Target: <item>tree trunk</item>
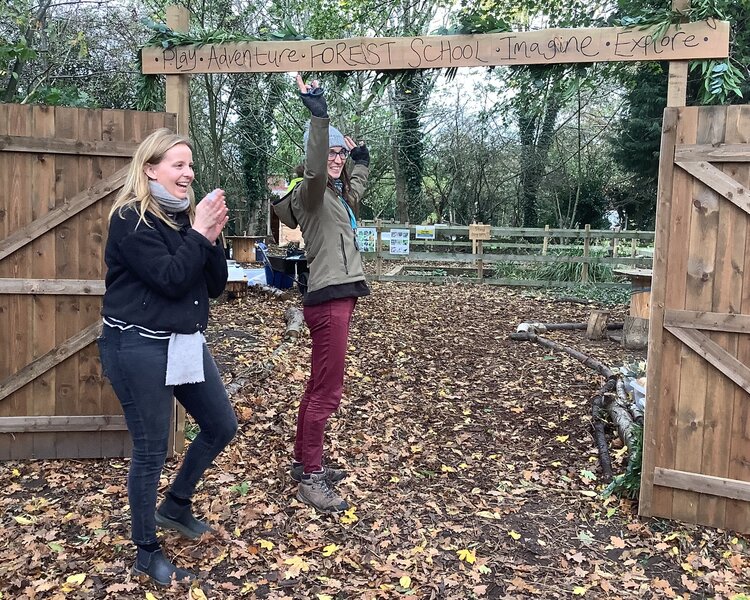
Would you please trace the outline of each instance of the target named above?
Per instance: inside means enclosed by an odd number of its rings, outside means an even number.
[[[648,332],[649,320],[637,317],[626,316],[624,320],[622,343],[625,348],[632,349],[642,349],[647,347],[648,343]]]

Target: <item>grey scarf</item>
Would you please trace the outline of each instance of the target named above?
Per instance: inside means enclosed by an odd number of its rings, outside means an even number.
[[[149,186],[151,195],[156,199],[162,209],[169,213],[177,213],[182,212],[188,209],[190,205],[190,201],[189,198],[179,199],[171,194],[159,183],[153,180],[149,180]]]
[[[205,381],[203,366],[202,347],[205,337],[199,332],[192,334],[180,334],[172,333],[169,341],[166,380],[168,386],[196,383]],[[149,185],[151,195],[156,199],[162,209],[168,213],[178,213],[187,210],[191,204],[188,198],[181,200],[171,194],[158,182],[150,180]]]

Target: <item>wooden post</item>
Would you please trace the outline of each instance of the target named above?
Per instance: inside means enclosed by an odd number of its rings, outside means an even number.
[[[686,105],[686,94],[689,61],[669,61],[669,68],[667,97],[667,107],[681,107]],[[672,10],[684,13],[690,8],[690,0],[672,0]]]
[[[590,314],[587,326],[586,335],[585,333],[587,339],[596,340],[602,339],[606,336],[607,326],[607,322],[610,312],[607,310],[592,310]]]
[[[635,258],[637,254],[638,240],[634,237],[631,241],[631,258]]]
[[[380,219],[376,219],[376,280],[380,281],[379,280],[382,275],[382,228]]]
[[[547,255],[548,249],[549,237],[549,233],[550,229],[549,225],[545,225],[545,232],[543,240],[542,253],[542,255]]]
[[[483,278],[484,280],[483,272],[484,268],[483,267],[483,258],[482,260],[483,252],[483,242],[480,238],[480,240],[476,240],[477,252],[478,257],[477,264],[479,283],[483,285]]]
[[[189,136],[189,75],[166,75],[166,111],[177,114],[176,124],[177,134]],[[185,32],[189,31],[189,10],[183,6],[169,5],[166,12],[166,21],[168,26],[175,31]]]
[[[615,238],[612,238],[611,247],[611,257],[613,258],[617,257],[618,249],[617,251],[618,241],[619,241],[617,237],[613,237]],[[620,231],[620,228],[619,226],[615,228],[616,233]]]
[[[165,98],[166,112],[176,113],[176,133],[187,136],[189,135],[189,75],[166,75],[166,93]],[[180,403],[175,402],[174,416],[175,420],[174,427],[170,435],[174,437],[173,449],[175,453],[183,452],[185,445],[185,437],[184,433],[186,416],[186,412]],[[166,13],[167,24],[172,30],[185,32],[189,31],[189,11],[185,6],[168,5]]]
[[[584,240],[583,257],[588,260],[590,251],[590,224],[585,224]],[[589,279],[589,266],[588,262],[584,262],[582,267],[581,280],[582,283],[588,283]]]

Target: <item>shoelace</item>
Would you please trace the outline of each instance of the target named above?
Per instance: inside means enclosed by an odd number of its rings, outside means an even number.
[[[335,497],[335,494],[327,479],[323,479],[321,482],[323,488],[323,492],[326,497],[330,499]]]

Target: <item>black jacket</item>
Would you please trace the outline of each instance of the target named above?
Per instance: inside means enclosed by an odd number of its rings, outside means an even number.
[[[186,213],[177,214],[174,221],[182,226],[179,230],[174,230],[157,218],[147,216],[150,226],[143,222],[138,223],[139,215],[134,209],[124,209],[121,216],[116,212],[111,219],[104,259],[108,268],[105,280],[106,286],[103,302],[102,315],[151,329],[187,334],[206,330],[209,310],[209,297],[218,297],[226,285],[228,273],[226,260],[222,245],[212,243],[191,228]]]

